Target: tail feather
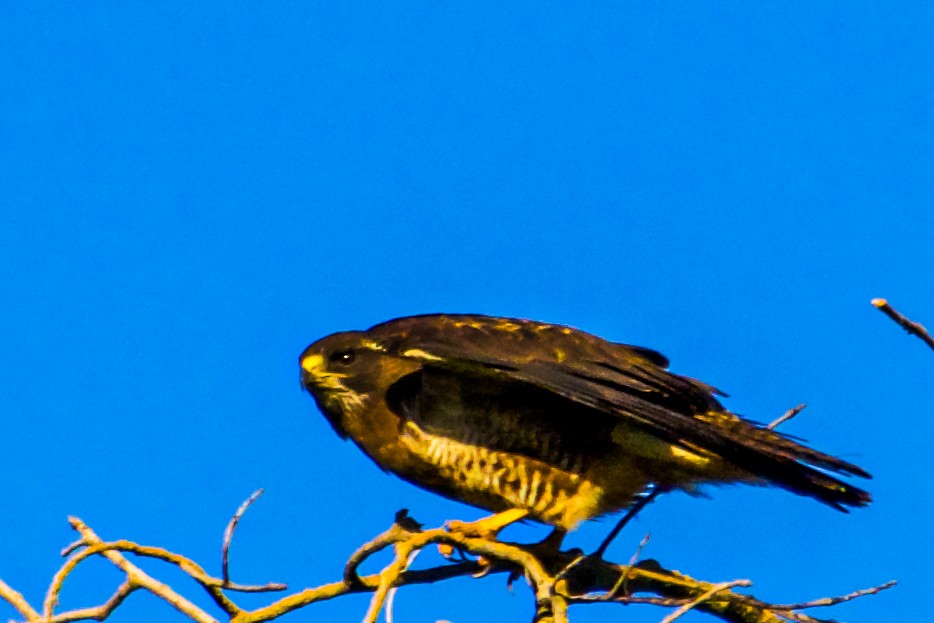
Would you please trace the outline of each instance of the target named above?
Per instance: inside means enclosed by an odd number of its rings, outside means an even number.
[[[798,494],[811,497],[846,513],[846,507],[864,507],[872,501],[870,494],[835,477],[832,473],[867,478],[871,478],[870,474],[856,465],[805,446],[776,431],[739,418],[728,412],[706,414],[710,418],[716,420],[717,428],[731,442],[721,447],[722,456],[735,464],[770,483]]]

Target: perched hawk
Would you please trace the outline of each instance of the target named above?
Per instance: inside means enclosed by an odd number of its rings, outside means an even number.
[[[870,477],[861,467],[804,446],[779,433],[727,411],[715,397],[717,390],[699,381],[667,371],[668,359],[653,350],[611,342],[569,327],[526,320],[482,316],[439,314],[398,318],[365,330],[332,334],[310,345],[300,357],[302,383],[340,437],[351,439],[383,469],[430,491],[496,512],[510,511],[509,521],[525,517],[568,531],[584,520],[630,507],[649,488],[694,490],[699,484],[743,482],[778,486],[841,510],[868,505],[871,495],[836,478],[831,473]]]

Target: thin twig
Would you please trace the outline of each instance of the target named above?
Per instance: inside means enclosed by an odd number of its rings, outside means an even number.
[[[751,585],[751,581],[743,579],[721,583],[713,586],[697,598],[685,604],[664,618],[660,623],[671,623],[682,616],[695,607],[707,601],[722,591],[741,586],[746,587]]]
[[[87,546],[86,541],[82,538],[70,544],[61,550],[60,555],[63,558],[68,556],[75,551],[83,547]]]
[[[927,344],[930,348],[934,349],[934,338],[922,324],[911,320],[896,310],[884,298],[877,298],[870,301],[873,305],[888,316],[909,333],[918,337]]]
[[[222,552],[222,579],[225,587],[230,584],[229,575],[229,550],[233,535],[240,519],[249,507],[264,493],[264,489],[260,488],[250,495],[238,508],[226,527],[223,537]]]
[[[784,414],[767,425],[767,429],[773,430],[781,424],[791,419],[800,413],[807,406],[806,403],[802,403],[786,411]]]
[[[643,551],[649,542],[651,538],[651,534],[647,532],[638,545],[635,551],[628,561],[627,566],[632,567],[637,563]]]
[[[603,597],[604,600],[611,600],[625,585],[631,571],[641,555],[642,552],[649,542],[651,537],[650,533],[646,533],[627,563],[626,569],[614,585]]]
[[[385,607],[385,615],[386,623],[394,623],[393,618],[395,597],[399,587],[394,585],[389,591],[387,595]],[[410,553],[406,562],[406,568],[410,567],[418,555],[425,550],[419,549],[413,551]]]
[[[343,575],[343,579],[346,584],[352,585],[359,582],[360,578],[357,571],[358,567],[370,556],[396,543],[405,538],[407,531],[395,522],[391,528],[359,547],[350,557],[345,565]]]
[[[122,555],[115,551],[107,550],[100,553],[127,575],[127,580],[143,587],[182,613],[198,623],[216,623],[216,620],[190,601],[177,593],[167,585],[156,580],[131,563]],[[79,519],[72,516],[69,520],[73,528],[80,533],[89,546],[102,545],[104,544],[91,529]]]
[[[556,574],[555,578],[558,580],[564,579],[569,573],[581,564],[588,560],[588,556],[582,553],[580,553],[572,559],[569,564],[568,564]]]
[[[857,590],[842,596],[821,598],[805,602],[790,604],[770,604],[769,607],[774,610],[783,611],[801,610],[816,607],[820,607],[831,606],[858,598],[864,596],[877,594],[882,591],[889,589],[897,585],[897,581],[893,580],[871,588]]]
[[[602,558],[610,544],[624,527],[645,507],[666,490],[656,484],[650,492],[637,499],[617,523],[592,555],[594,558]]]
[[[143,588],[126,579],[108,601],[101,605],[96,607],[72,610],[58,615],[51,619],[52,623],[70,623],[76,621],[89,620],[102,621],[111,615],[116,608],[120,606],[127,597],[133,592]]]
[[[377,589],[374,593],[367,612],[363,619],[363,623],[376,623],[386,601],[390,591],[406,568],[414,549],[407,542],[400,542],[395,545],[396,552],[395,559],[380,574],[380,580]]]

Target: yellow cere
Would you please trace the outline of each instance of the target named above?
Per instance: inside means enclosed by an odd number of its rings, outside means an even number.
[[[307,356],[302,360],[301,365],[304,370],[310,374],[320,373],[324,368],[324,358],[320,355],[316,354]]]
[[[327,389],[345,391],[347,390],[339,380],[343,378],[347,378],[347,374],[327,370],[324,357],[318,354],[307,356],[301,360],[301,367],[311,376],[314,383],[318,386]]]

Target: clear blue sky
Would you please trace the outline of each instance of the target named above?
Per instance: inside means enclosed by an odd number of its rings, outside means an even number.
[[[753,579],[755,595],[782,602],[814,598],[899,579],[898,591],[838,607],[832,616],[848,621],[900,622],[917,615],[909,600],[930,588],[932,466],[934,354],[869,306],[880,295],[917,319],[934,326],[934,11],[923,2],[789,3],[359,3],[350,8],[327,3],[51,3],[7,3],[0,18],[0,406],[4,424],[0,440],[0,577],[38,603],[71,534],[65,516],[77,514],[107,539],[125,538],[178,550],[217,572],[222,528],[241,500],[260,485],[268,492],[243,520],[231,554],[234,578],[242,582],[285,581],[295,589],[337,579],[348,553],[385,527],[401,506],[426,523],[479,516],[480,511],[432,496],[380,472],[350,444],[340,442],[298,385],[297,354],[323,334],[416,312],[461,311],[521,316],[563,323],[667,353],[674,369],[724,388],[732,410],[766,422],[801,401],[811,406],[785,429],[873,472],[873,507],[844,515],[781,491],[744,487],[712,489],[710,501],[674,494],[652,506],[615,544],[610,557],[627,560],[644,531],[654,535],[645,555],[705,580]],[[523,586],[510,596],[499,578],[405,590],[397,600],[397,621],[528,621],[532,602]],[[101,562],[77,574],[62,594],[66,606],[94,605],[111,592],[120,577]],[[355,597],[313,607],[287,620],[359,620],[368,598]],[[179,621],[168,607],[137,594],[114,621]],[[661,610],[578,608],[574,622],[598,621],[610,613],[637,623],[661,619]],[[567,542],[592,549],[611,524],[588,523]],[[164,566],[147,569],[203,602],[198,589]],[[545,529],[534,526],[513,530],[514,538],[538,538]]]

